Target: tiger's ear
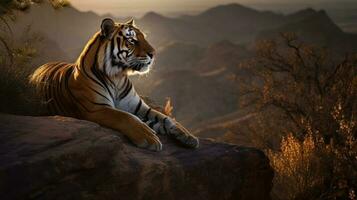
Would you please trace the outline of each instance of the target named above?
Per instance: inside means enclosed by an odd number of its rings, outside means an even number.
[[[109,38],[113,32],[114,30],[115,24],[113,20],[109,18],[106,18],[102,20],[101,27],[101,35],[106,38]]]
[[[135,22],[133,18],[130,19],[130,20],[125,23],[129,25],[132,26],[136,26]]]

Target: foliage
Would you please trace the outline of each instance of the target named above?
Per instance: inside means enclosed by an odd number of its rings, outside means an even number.
[[[168,97],[166,100],[165,107],[164,105],[163,112],[164,114],[171,117],[174,115],[172,115],[173,109],[173,107],[171,102],[171,98]]]
[[[8,58],[7,54],[0,53],[0,92],[1,96],[0,107],[0,111],[3,112],[18,114],[33,114],[37,113],[36,108],[33,104],[33,101],[35,101],[35,95],[31,92],[33,91],[28,84],[28,78],[29,74],[33,71],[35,66],[32,65],[32,60],[36,57],[38,53],[36,48],[34,48],[34,45],[42,41],[41,37],[31,33],[32,32],[28,29],[24,35],[15,42],[17,43],[12,43],[11,47],[12,63],[8,62]],[[0,49],[0,52],[4,52],[5,50]]]
[[[276,151],[268,150],[268,154],[271,160],[271,163],[276,172],[276,177],[274,181],[275,189],[279,189],[279,195],[283,195],[288,199],[356,199],[355,195],[357,182],[356,180],[357,174],[356,165],[357,167],[357,139],[355,133],[351,132],[355,129],[356,121],[346,121],[341,112],[341,107],[337,106],[333,115],[334,119],[339,123],[338,134],[342,137],[338,143],[332,141],[328,144],[325,143],[318,133],[311,132],[308,125],[310,133],[301,141],[291,134],[283,138],[280,151]]]
[[[45,1],[43,0],[2,0],[0,3],[0,15],[13,13],[12,12],[15,10],[18,10],[22,11],[26,10],[32,6],[30,5],[42,3]],[[70,5],[69,1],[65,0],[48,0],[55,9],[65,7]]]
[[[324,49],[308,45],[299,41],[293,33],[282,34],[281,40],[261,41],[257,46],[257,57],[249,63],[249,68],[253,71],[257,78],[244,87],[246,95],[260,113],[262,121],[254,127],[255,135],[265,135],[272,132],[275,138],[282,138],[280,147],[266,145],[267,152],[276,171],[275,190],[281,199],[343,199],[354,198],[357,186],[357,144],[356,140],[357,90],[357,56],[353,54],[342,56],[330,52]]]
[[[30,34],[30,29],[22,31],[25,33],[22,38],[14,40],[12,30],[9,24],[9,20],[15,20],[15,15],[14,11],[24,11],[31,7],[31,5],[45,2],[42,0],[5,0],[0,2],[0,92],[1,96],[0,109],[1,112],[8,112],[18,114],[32,114],[39,113],[35,110],[38,109],[31,102],[36,100],[28,85],[28,76],[33,70],[33,66],[31,66],[31,61],[37,54],[37,50],[34,46],[41,39],[34,34]],[[67,0],[63,0],[49,0],[49,1],[55,9],[70,5]]]
[[[291,134],[283,138],[281,144],[281,152],[275,152],[271,150],[268,151],[268,156],[270,157],[272,166],[275,170],[276,176],[274,183],[276,188],[280,188],[279,196],[284,196],[288,199],[296,199],[298,194],[303,194],[308,197],[312,195],[307,193],[313,188],[323,184],[324,179],[321,173],[321,164],[316,149],[318,148],[312,135],[307,135],[301,142]]]
[[[10,20],[15,20],[15,18],[13,14],[14,11],[24,11],[30,8],[31,6],[32,5],[42,3],[45,1],[43,0],[4,0],[0,2],[0,42],[1,46],[0,47],[1,49],[5,49],[11,66],[13,63],[14,56],[12,50],[8,41],[6,37],[13,35],[12,32],[11,28],[8,22]],[[69,1],[65,0],[48,0],[55,9],[58,9],[63,7],[70,6],[70,5]]]

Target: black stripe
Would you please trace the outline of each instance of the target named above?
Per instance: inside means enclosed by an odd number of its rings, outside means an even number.
[[[143,119],[144,122],[147,122],[148,120],[149,113],[151,112],[151,108],[149,108],[145,114],[144,118]]]
[[[117,41],[118,51],[119,53],[121,45],[120,44],[120,39],[121,41],[120,37],[117,37]]]
[[[99,81],[102,82],[103,86],[104,84],[103,88],[105,88],[108,92],[111,98],[114,99],[114,96],[109,88],[109,85],[108,87],[106,80],[105,82],[105,78],[101,75],[103,74],[99,72],[98,71],[96,68],[97,65],[93,66],[92,66],[91,70],[92,72]],[[104,65],[103,67],[105,67]]]
[[[125,76],[125,80],[123,84],[119,89],[119,91],[127,86],[129,80],[127,76]]]
[[[83,70],[85,75],[94,82],[102,87],[104,87],[101,83],[92,77],[87,73],[85,69]],[[84,66],[83,68],[85,68]]]
[[[93,44],[96,42],[97,38],[89,45],[89,46],[86,53],[83,57],[81,61],[81,64],[84,74],[94,82],[102,87],[104,86],[98,81],[88,74],[87,70],[86,72],[86,67],[84,65],[84,60],[86,59],[89,49],[91,49]],[[98,47],[96,54],[97,54],[99,49]]]
[[[55,101],[58,107],[59,111],[62,114],[66,116],[67,114],[65,107],[62,103],[64,101],[58,101],[62,98],[60,98],[59,99],[57,95],[65,93],[62,90],[63,79],[62,81],[60,78],[61,78],[62,72],[58,72],[60,73],[60,76],[58,78],[58,85],[57,83],[55,90],[56,88],[55,97]],[[64,70],[68,69],[68,66],[70,65],[62,64],[60,67],[59,65],[57,71],[62,68],[64,68]],[[68,79],[70,77],[63,77]],[[63,95],[59,96],[62,97],[63,97]]]
[[[61,94],[66,93],[63,90],[64,81],[65,80],[68,79],[70,79],[70,77],[68,77],[64,76],[64,80],[60,81],[58,89],[59,92],[61,92]],[[69,114],[68,109],[68,107],[67,107],[65,102],[64,101],[60,101],[60,104],[62,107],[63,112],[67,115]],[[70,67],[71,69],[72,67],[72,71],[74,69],[74,65],[68,65],[67,68],[68,71]]]
[[[153,127],[156,123],[153,121],[151,122],[147,125],[151,128],[153,128]]]
[[[107,100],[111,102],[111,100],[107,97],[98,91],[94,89],[91,87],[89,87],[92,91],[101,96]]]
[[[134,115],[138,115],[137,114],[142,104],[142,101],[141,98],[135,110]]]
[[[67,90],[69,94],[73,101],[74,101],[80,105],[85,110],[88,112],[90,112],[81,102],[77,100],[70,89],[68,85],[69,79],[67,79],[65,83],[66,90]],[[67,77],[68,75],[68,77],[72,75],[73,73],[72,74],[73,70],[73,67],[72,70],[68,70],[66,74]]]
[[[126,97],[131,90],[132,88],[132,83],[129,81],[126,87],[123,92],[119,95],[119,99],[122,99]]]
[[[106,57],[108,56],[106,56],[108,52],[107,53],[106,50],[108,48],[105,48],[105,56],[103,70],[105,72],[100,72],[99,68],[98,70],[99,65],[98,60],[98,54],[99,48],[97,51],[95,57],[95,64],[94,66],[95,70],[94,70],[97,75],[95,76],[100,76],[103,83],[104,80],[105,84],[107,84],[106,80],[108,80],[112,86],[115,85],[113,81],[107,76],[106,69],[106,65],[105,67],[106,61]],[[112,63],[113,59],[111,56],[112,56],[112,52],[109,52],[110,54],[110,56],[109,56],[111,60]],[[112,98],[115,97],[111,94],[110,94]]]
[[[91,49],[93,44],[95,43],[98,38],[96,38],[95,41],[94,41],[89,45],[88,50],[84,56],[81,62],[81,64],[83,67],[84,74],[88,77],[94,82],[99,85],[103,88],[107,89],[111,97],[114,99],[112,94],[108,87],[107,86],[105,80],[102,78],[101,77],[97,71],[93,70],[94,66],[98,66],[97,65],[97,57],[99,49],[100,48],[97,48],[95,56],[95,60],[94,65],[93,67],[92,65],[91,70],[93,74],[98,80],[98,82],[96,79],[89,75],[87,71],[86,72],[86,67],[84,65],[84,60],[86,59],[89,49]]]
[[[118,88],[117,91],[120,91],[124,88],[126,88],[129,80],[127,77],[127,76],[124,77],[125,79],[123,84],[121,84],[120,89],[118,85],[119,90]],[[116,98],[114,99],[118,99],[120,94],[122,93],[118,93],[117,95],[116,93]]]
[[[113,56],[115,46],[114,43],[115,42],[114,39],[115,38],[114,36],[110,42],[111,43],[111,47],[110,50],[111,48],[110,56]]]
[[[106,62],[103,63],[103,71],[105,72],[101,72],[98,67],[99,67],[98,59],[98,55],[99,47],[98,49],[95,56],[95,64],[96,65],[92,66],[91,70],[98,79],[99,80],[101,81],[108,90],[109,93],[112,98],[114,98],[113,94],[111,92],[108,88],[107,85],[107,81],[105,80],[108,80],[112,86],[114,85],[113,81],[107,76],[106,69],[106,65],[105,67]],[[105,51],[105,58],[108,57],[106,56],[108,52]],[[105,50],[107,49],[106,47]]]
[[[64,87],[65,88],[60,90],[64,93],[70,93],[70,91],[68,91],[68,85],[67,85],[69,80],[72,75],[73,70],[75,69],[73,68],[78,66],[76,65],[74,66],[70,66],[67,70],[72,72],[69,72],[65,73],[64,80],[62,83]],[[78,108],[73,104],[74,103],[67,101],[71,99],[66,98],[61,102],[66,101],[64,102],[67,106],[66,107],[66,112],[70,113],[76,116],[77,114],[78,116]],[[71,96],[68,97],[71,98]]]
[[[104,103],[100,103],[89,101],[91,103],[97,105],[105,106],[112,107],[111,105]]]
[[[150,122],[148,126],[152,128],[153,128],[153,126],[159,122],[158,117],[159,116],[155,116],[155,121]]]
[[[111,53],[107,51],[107,47],[109,44],[107,43],[104,48],[104,57],[102,69],[103,69],[103,74],[107,74],[107,69],[106,71],[107,67],[106,65],[107,61],[107,56],[108,52],[109,54]],[[96,53],[95,60],[95,64],[94,69],[95,67],[96,71],[98,71],[98,67],[99,65],[97,63],[97,55]]]
[[[117,56],[120,61],[121,59],[120,55],[121,51],[121,46],[120,42],[121,40],[118,36],[117,38],[118,52],[116,56]]]
[[[165,134],[168,134],[168,132],[166,128],[166,122],[167,118],[166,116],[163,120],[163,126]]]

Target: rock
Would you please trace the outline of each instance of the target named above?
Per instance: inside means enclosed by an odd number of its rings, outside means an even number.
[[[187,199],[214,199],[259,200],[270,199],[270,192],[272,185],[273,173],[267,158],[261,151],[252,148],[240,147],[230,144],[220,143],[207,139],[201,139],[201,147],[195,150],[182,147],[171,139],[160,135],[164,145],[163,152],[153,152],[133,146],[126,138],[115,131],[105,128],[91,122],[58,116],[50,117],[38,117],[20,116],[0,114],[0,199],[106,199]]]

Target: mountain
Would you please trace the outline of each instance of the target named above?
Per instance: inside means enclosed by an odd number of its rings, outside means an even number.
[[[211,8],[197,15],[185,16],[174,18],[166,17],[154,12],[149,12],[137,21],[138,26],[147,33],[149,41],[157,48],[163,47],[173,43],[182,43],[194,44],[201,47],[205,47],[224,40],[242,44],[251,44],[255,39],[265,35],[269,36],[282,31],[286,31],[307,32],[306,37],[312,37],[312,40],[319,39],[328,42],[331,37],[345,38],[345,40],[355,40],[353,36],[346,36],[324,11],[316,11],[312,9],[307,9],[288,15],[277,14],[272,12],[255,10],[238,4],[228,4]],[[58,10],[53,10],[49,4],[45,3],[33,6],[26,14],[18,13],[16,22],[13,25],[15,30],[20,33],[30,24],[33,30],[47,36],[50,39],[58,43],[58,45],[68,56],[69,61],[75,60],[88,40],[99,28],[101,20],[105,17],[112,17],[110,16],[100,16],[92,12],[83,12],[71,7]],[[126,21],[123,19],[114,18],[114,20],[121,22]],[[343,41],[347,43],[352,43],[349,41]]]
[[[184,31],[186,26],[188,25],[184,22],[177,19],[165,17],[157,13],[153,12],[149,12],[136,22],[141,29],[149,33],[148,39],[156,46],[160,46],[177,41],[179,37],[178,32],[183,31]],[[181,31],[176,31],[179,30]]]
[[[190,16],[183,16],[179,18],[168,18],[155,13],[149,13],[140,19],[142,22],[143,27],[147,28],[152,34],[161,36],[161,30],[171,33],[157,39],[156,43],[160,45],[164,43],[168,40],[175,41],[180,41],[193,43],[202,46],[206,46],[222,40],[229,40],[233,42],[246,43],[253,39],[255,35],[258,31],[279,26],[284,22],[284,16],[270,12],[262,12],[237,4],[230,4],[214,7],[198,15]],[[154,27],[151,26],[155,23]]]
[[[311,44],[328,47],[332,50],[336,51],[342,54],[346,52],[350,52],[357,51],[357,34],[351,34],[343,32],[340,27],[337,26],[327,14],[324,10],[316,11],[311,9],[307,9],[287,16],[288,23],[278,28],[269,30],[265,30],[258,34],[257,40],[264,39],[269,39],[278,37],[280,33],[287,32],[293,32],[298,35],[299,39]]]
[[[248,32],[253,33],[257,31],[266,29],[276,27],[280,25],[284,22],[284,16],[276,13],[265,11],[260,11],[256,10],[243,6],[239,4],[234,3],[232,4],[222,5],[214,7],[196,16],[186,17],[187,20],[190,20],[197,24],[200,24],[205,26],[210,27],[221,35],[226,33],[231,32],[231,34],[248,34]]]
[[[216,43],[208,47],[205,52],[203,57],[199,61],[194,69],[198,72],[203,75],[208,75],[218,70],[223,71],[230,73],[234,73],[240,70],[239,66],[243,60],[253,57],[253,52],[248,51],[245,47],[241,45],[235,44],[227,40],[225,40]]]
[[[150,76],[144,78],[139,77],[134,80],[139,92],[162,104],[166,97],[170,97],[174,106],[174,115],[187,126],[192,126],[198,122],[229,113],[237,109],[239,100],[239,86],[234,78],[238,74],[249,75],[246,71],[240,67],[240,63],[254,55],[244,47],[228,41],[222,41],[212,45],[205,49],[192,45],[182,43],[170,45],[159,51],[157,61]]]
[[[298,11],[297,12],[286,15],[286,18],[288,18],[289,23],[292,23],[300,21],[310,17],[316,14],[316,11],[315,10],[311,8],[306,8],[308,9],[305,9]]]
[[[311,41],[324,45],[334,47],[339,43],[354,43],[357,39],[351,34],[344,33],[331,19],[324,10],[319,11],[309,8],[287,15],[277,14],[272,12],[255,10],[238,4],[228,4],[214,7],[203,12],[197,15],[188,16],[184,16],[177,18],[169,18],[153,12],[149,13],[140,19],[142,26],[152,34],[151,37],[156,45],[160,46],[172,42],[181,42],[190,43],[205,47],[223,40],[228,40],[235,43],[250,44],[257,39],[263,39],[276,37],[277,33],[289,31],[297,32],[310,42]],[[335,41],[331,42],[332,37]]]
[[[161,73],[161,71],[184,70],[192,70],[203,55],[206,49],[197,45],[189,43],[179,42],[173,42],[158,49],[157,56],[156,68],[155,72],[159,70]]]

